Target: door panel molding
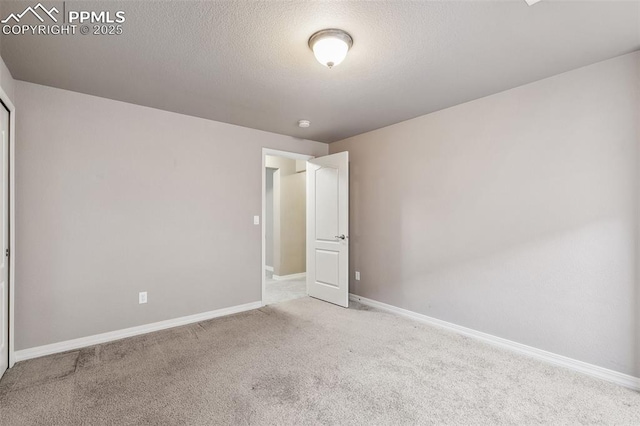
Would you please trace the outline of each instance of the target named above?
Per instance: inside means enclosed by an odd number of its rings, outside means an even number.
[[[307,289],[310,296],[348,308],[349,266],[349,179],[348,152],[341,152],[307,161]]]

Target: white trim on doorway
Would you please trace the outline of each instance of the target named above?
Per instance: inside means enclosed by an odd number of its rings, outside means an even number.
[[[0,100],[6,106],[9,111],[9,211],[9,307],[9,368],[13,367],[16,361],[15,356],[15,329],[14,325],[15,311],[15,217],[15,135],[16,131],[15,122],[15,107],[4,90],[0,87]]]
[[[297,160],[302,160],[306,161],[315,158],[314,156],[310,155],[272,149],[266,148],[262,148],[262,159],[261,176],[262,186],[261,190],[262,194],[262,208],[261,213],[262,219],[261,238],[262,242],[261,269],[262,301],[263,307],[265,304],[266,281],[264,272],[267,266],[266,263],[266,227],[265,223],[266,207],[266,177],[265,173],[266,161],[266,156],[268,155],[289,158]]]

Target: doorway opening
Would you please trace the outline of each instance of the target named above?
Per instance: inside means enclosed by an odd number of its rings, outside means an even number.
[[[300,298],[307,295],[306,270],[306,161],[310,156],[278,152],[265,152],[263,172],[264,181],[263,240],[264,245],[263,292],[263,304],[267,305]]]
[[[262,163],[262,282],[262,304],[266,305],[295,299],[306,295],[344,307],[349,307],[349,156],[347,151],[340,152],[316,158],[311,156],[263,148]],[[293,186],[300,194],[304,188],[304,197],[295,197],[282,192]]]

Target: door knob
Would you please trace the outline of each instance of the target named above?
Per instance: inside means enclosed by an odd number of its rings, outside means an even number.
[[[342,234],[338,236],[335,236],[336,239],[346,240],[344,239],[349,238],[343,234]]]

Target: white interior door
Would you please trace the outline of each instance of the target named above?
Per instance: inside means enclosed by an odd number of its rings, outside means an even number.
[[[349,256],[349,185],[348,152],[343,152],[313,159],[307,162],[307,289],[310,296],[348,308]]]
[[[8,366],[9,350],[9,309],[8,278],[8,258],[6,254],[8,246],[8,177],[9,119],[9,112],[0,102],[0,134],[1,138],[0,179],[0,214],[1,218],[0,231],[1,252],[0,253],[0,378],[4,373]]]

